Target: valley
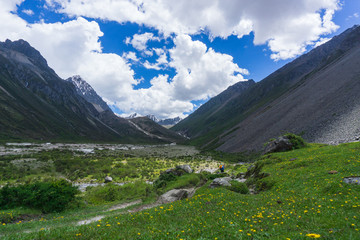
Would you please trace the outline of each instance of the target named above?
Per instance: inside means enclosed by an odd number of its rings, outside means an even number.
[[[122,186],[109,183],[87,188],[85,192],[79,192],[76,198],[62,213],[44,213],[33,208],[19,207],[0,211],[0,234],[2,239],[167,239],[214,239],[220,236],[227,239],[305,239],[321,237],[327,239],[356,239],[360,237],[358,220],[360,216],[360,184],[349,184],[344,181],[346,177],[358,175],[360,168],[360,142],[355,142],[335,146],[320,144],[308,144],[305,148],[279,153],[273,153],[255,157],[249,163],[233,164],[245,160],[240,156],[223,156],[219,159],[215,153],[200,153],[192,147],[182,146],[130,146],[126,149],[122,146],[98,145],[74,145],[65,149],[49,150],[20,155],[2,155],[2,163],[16,164],[21,159],[31,159],[45,163],[51,159],[55,164],[59,158],[70,162],[75,159],[71,166],[79,166],[74,168],[65,168],[57,173],[78,182],[103,182],[103,177],[110,174],[116,182],[127,181]],[[226,187],[209,188],[213,178],[222,175],[218,173],[212,175],[206,171],[217,170],[218,164],[226,164],[225,174],[230,177],[246,173],[255,160],[263,165],[263,170],[268,176],[256,183],[257,194],[245,194]],[[15,185],[41,180],[50,181],[48,173],[55,177],[55,172],[41,170],[45,165],[38,164],[36,168],[29,166],[31,170],[25,171],[15,179],[4,179],[4,174],[1,182],[13,181]],[[157,180],[161,172],[180,164],[189,164],[196,172],[171,179],[166,180],[166,188],[159,187]],[[194,196],[177,201],[163,204],[158,202],[158,196],[173,188],[193,188],[197,189]],[[80,165],[83,161],[90,167],[95,160],[102,163],[100,171],[86,172],[86,167]],[[79,146],[89,149],[96,146],[94,152],[79,151]],[[250,178],[244,183],[249,187],[255,179]],[[127,179],[118,177],[122,171],[126,172]],[[126,170],[120,167],[119,163],[126,165]],[[113,168],[121,171],[112,173]]]

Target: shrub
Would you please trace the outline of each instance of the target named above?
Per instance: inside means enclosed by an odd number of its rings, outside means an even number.
[[[243,194],[248,194],[249,192],[249,190],[246,184],[241,182],[235,181],[231,181],[231,186],[225,187],[228,189],[235,192]]]
[[[275,181],[271,179],[267,178],[265,178],[263,179],[257,180],[256,183],[256,190],[259,191],[264,191],[269,190],[275,185]]]
[[[122,186],[114,185],[116,184],[109,183],[104,186],[91,187],[86,190],[85,197],[86,200],[93,204],[99,204],[108,203],[116,201],[120,201],[137,199],[152,196],[153,192],[150,185],[144,182],[138,181],[137,182],[126,184]]]
[[[6,209],[23,206],[26,207],[38,209],[44,213],[55,212],[61,212],[67,207],[69,203],[75,199],[75,195],[78,193],[78,189],[72,186],[71,184],[64,180],[57,180],[59,181],[47,182],[39,182],[17,186],[16,187],[7,185],[0,190],[0,208]]]
[[[297,135],[290,133],[286,133],[284,136],[288,138],[292,144],[293,145],[293,149],[298,149],[302,148],[306,146],[306,144],[303,138]]]

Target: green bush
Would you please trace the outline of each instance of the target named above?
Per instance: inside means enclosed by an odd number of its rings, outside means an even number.
[[[131,200],[149,197],[153,195],[152,187],[148,184],[144,182],[138,181],[137,182],[126,184],[122,186],[114,185],[116,184],[109,183],[104,186],[90,187],[87,190],[85,194],[85,199],[93,204],[102,204],[117,201]]]
[[[271,179],[267,178],[262,179],[258,180],[256,182],[256,190],[260,192],[260,191],[264,191],[269,190],[275,185],[275,181]]]
[[[235,181],[231,181],[231,186],[225,187],[228,189],[235,192],[243,194],[248,194],[249,192],[249,190],[246,184],[241,182]]]
[[[155,189],[158,189],[166,186],[168,182],[170,182],[176,180],[176,176],[174,174],[170,173],[164,173],[160,175],[159,178],[154,181],[153,185]]]
[[[194,187],[200,184],[202,180],[206,181],[207,180],[203,178],[201,174],[197,174],[194,173],[190,174],[183,175],[177,178],[176,181],[172,181],[168,183],[166,187],[160,192],[165,192],[170,190],[173,189],[177,189],[189,187]]]
[[[47,182],[39,182],[17,186],[11,186],[7,185],[0,189],[0,208],[7,209],[21,206],[38,209],[44,213],[55,212],[61,212],[67,207],[69,203],[75,199],[75,195],[78,193],[78,189],[72,186],[71,184],[64,180],[57,180],[59,181]]]
[[[302,148],[306,146],[306,144],[303,138],[297,135],[290,133],[286,133],[284,136],[288,138],[292,144],[293,145],[293,149],[298,149]]]

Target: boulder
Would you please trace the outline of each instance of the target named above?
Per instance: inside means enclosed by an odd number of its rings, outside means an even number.
[[[293,145],[288,138],[284,136],[281,136],[276,139],[272,140],[271,139],[265,147],[264,150],[264,154],[276,152],[281,152],[291,150],[293,147]]]
[[[211,174],[213,174],[217,172],[218,171],[217,167],[216,169],[205,168],[207,169],[201,169],[197,171],[196,172],[196,173],[207,172]]]
[[[158,203],[163,204],[169,203],[172,202],[186,198],[187,198],[188,194],[189,194],[188,190],[184,189],[174,189],[165,193],[158,198]]]
[[[346,184],[351,184],[360,185],[360,176],[352,176],[350,177],[345,177],[343,180],[343,182],[348,183]]]
[[[243,178],[237,178],[233,180],[243,183],[245,183],[247,179]]]
[[[175,167],[178,169],[181,169],[185,171],[187,173],[192,173],[193,172],[192,168],[188,165],[180,165]]]
[[[113,181],[112,177],[108,176],[106,176],[104,180],[105,183],[108,183]]]
[[[214,188],[222,186],[230,186],[232,185],[228,182],[232,180],[230,177],[224,177],[222,178],[218,178],[214,179],[212,183],[211,183],[209,187],[212,188]]]

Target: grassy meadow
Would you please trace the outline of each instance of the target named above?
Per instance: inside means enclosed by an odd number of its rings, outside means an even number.
[[[43,214],[35,210],[19,208],[0,211],[0,219],[9,219],[11,214],[13,220],[1,223],[0,230],[1,239],[310,239],[314,238],[325,239],[360,239],[360,185],[350,185],[343,182],[344,177],[360,175],[360,143],[356,142],[334,146],[311,144],[304,148],[282,153],[274,153],[262,156],[258,161],[265,165],[262,170],[270,175],[262,180],[260,186],[265,186],[264,190],[256,194],[241,194],[225,188],[209,189],[211,180],[203,174],[188,174],[169,182],[166,189],[193,186],[199,187],[192,198],[141,210],[141,206],[153,203],[158,195],[153,186],[144,186],[141,180],[155,180],[158,176],[158,172],[179,162],[205,168],[220,163],[210,159],[213,153],[203,157],[199,155],[158,159],[153,156],[147,161],[146,157],[132,156],[110,156],[111,153],[103,155],[105,159],[123,163],[125,157],[127,163],[134,162],[134,170],[138,166],[137,177],[129,178],[137,181],[133,186],[121,190],[129,193],[126,198],[115,198],[114,201],[101,202],[97,204],[84,204],[84,199],[88,200],[91,196],[85,192],[75,203],[62,213]],[[129,202],[140,198],[144,201],[128,208],[111,211],[106,211],[112,206],[122,202]],[[233,175],[246,171],[246,165],[231,165],[227,162],[226,171]],[[89,224],[78,226],[77,221],[91,218],[100,215],[104,218]],[[141,165],[151,163],[151,159],[157,163],[147,175],[141,169]],[[98,173],[86,172],[94,177]],[[88,163],[93,160],[89,155]],[[136,160],[142,164],[135,165]],[[94,187],[88,192],[95,191]],[[148,169],[148,165],[142,167]]]

